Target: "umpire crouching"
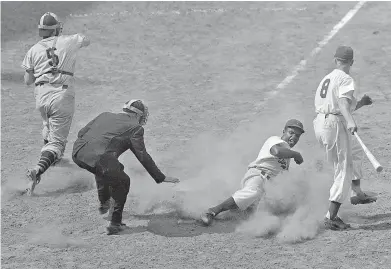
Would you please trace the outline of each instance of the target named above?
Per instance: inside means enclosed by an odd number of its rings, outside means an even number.
[[[147,106],[140,100],[133,100],[126,102],[121,113],[116,113],[104,112],[99,115],[79,131],[77,140],[74,142],[72,157],[74,162],[81,168],[85,169],[94,174],[98,192],[98,196],[100,203],[99,212],[103,214],[107,213],[110,207],[110,198],[112,197],[114,201],[114,208],[111,220],[109,225],[106,229],[108,235],[117,233],[123,230],[127,226],[122,221],[122,214],[129,190],[130,186],[130,178],[124,171],[124,166],[118,161],[118,157],[127,150],[130,149],[143,166],[157,183],[167,182],[172,183],[178,183],[179,179],[166,176],[161,172],[145,148],[144,139],[144,128],[141,126],[146,124],[149,115]]]

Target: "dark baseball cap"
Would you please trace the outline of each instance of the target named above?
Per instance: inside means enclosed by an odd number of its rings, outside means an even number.
[[[345,61],[349,61],[353,60],[353,49],[351,47],[345,46],[339,46],[336,51],[334,57],[341,60]]]
[[[41,17],[38,27],[39,29],[48,30],[52,30],[60,27],[60,23],[58,18],[54,13],[48,12]]]
[[[290,127],[295,127],[301,130],[303,134],[305,132],[304,129],[303,125],[299,120],[293,119],[289,119],[291,120],[288,120],[285,126],[285,128]]]

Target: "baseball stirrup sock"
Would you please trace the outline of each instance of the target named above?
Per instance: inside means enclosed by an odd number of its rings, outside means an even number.
[[[39,168],[37,172],[37,176],[39,176],[45,172],[54,162],[56,158],[56,155],[49,151],[46,151],[42,152],[40,159],[37,165],[38,169]]]

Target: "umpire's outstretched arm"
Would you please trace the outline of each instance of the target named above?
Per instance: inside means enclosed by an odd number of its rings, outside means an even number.
[[[154,180],[155,180],[157,184],[163,182],[166,177],[159,169],[155,163],[152,158],[148,153],[145,146],[144,139],[144,129],[142,126],[138,126],[134,133],[134,135],[130,138],[131,140],[131,145],[130,150],[134,153],[136,157],[143,166]]]

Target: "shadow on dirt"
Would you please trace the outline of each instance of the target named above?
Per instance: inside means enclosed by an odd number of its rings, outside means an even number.
[[[391,221],[391,212],[389,213],[377,214],[366,216],[359,216],[360,218],[368,220],[373,220],[380,221],[378,220],[390,219]]]
[[[391,221],[389,222],[380,223],[368,225],[362,225],[355,229],[356,230],[370,230],[372,231],[391,230]]]
[[[92,188],[91,186],[81,183],[79,184],[71,185],[61,189],[59,189],[52,191],[48,191],[41,194],[34,194],[35,197],[57,197],[65,195],[65,194],[80,193],[86,192],[91,190]]]
[[[204,234],[212,234],[216,233],[220,234],[227,233],[233,233],[240,222],[240,220],[236,218],[219,219],[215,220],[211,226],[207,227],[203,226],[198,220],[182,217],[176,212],[146,215],[124,215],[124,219],[131,217],[141,220],[148,220],[148,224],[145,226],[138,226],[137,229],[131,228],[121,233],[122,234],[134,233],[138,231],[142,232],[147,231],[154,234],[169,237],[189,237],[198,236]]]

